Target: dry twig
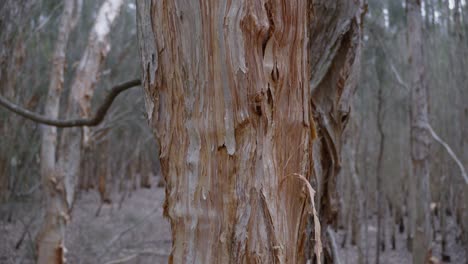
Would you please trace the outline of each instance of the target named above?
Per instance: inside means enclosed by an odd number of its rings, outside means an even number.
[[[68,127],[95,126],[101,123],[114,100],[120,93],[133,87],[141,85],[141,81],[137,79],[131,81],[125,82],[113,87],[109,93],[92,118],[86,119],[63,120],[59,120],[51,119],[30,111],[10,102],[4,97],[0,96],[0,105],[13,112],[26,118],[36,122],[44,124],[63,128]]]

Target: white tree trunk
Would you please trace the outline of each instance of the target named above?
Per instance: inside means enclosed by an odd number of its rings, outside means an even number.
[[[45,219],[37,238],[37,261],[39,264],[54,263],[63,263],[65,250],[63,238],[65,234],[65,225],[69,221],[68,208],[64,198],[66,194],[64,183],[64,179],[56,172],[57,127],[45,126],[42,129],[41,156],[41,167],[42,183],[46,204],[46,212]],[[72,17],[73,19],[74,0],[65,0],[63,13],[60,22],[60,26],[52,60],[52,67],[51,76],[44,114],[51,118],[57,119],[59,112],[60,95],[62,93],[66,52],[69,35],[73,28]]]
[[[47,208],[46,218],[38,239],[38,263],[64,263],[65,245],[64,247],[66,225],[69,220],[78,176],[81,157],[81,143],[82,137],[80,128],[72,128],[63,130],[60,147],[60,156],[56,158],[57,136],[57,131],[55,127],[45,127],[42,142],[41,162],[43,178],[47,200]],[[68,117],[74,117],[78,115],[86,118],[90,116],[91,110],[91,100],[94,90],[94,86],[99,76],[99,69],[110,48],[108,37],[111,26],[118,14],[124,0],[105,0],[99,11],[94,25],[90,33],[88,44],[75,74],[75,78],[72,83],[70,95],[66,112]],[[54,65],[46,108],[45,115],[54,119],[58,118],[60,96],[62,88],[66,46],[68,35],[71,30],[72,24],[76,23],[72,17],[74,1],[65,1],[65,8],[61,23],[61,27],[54,57]]]

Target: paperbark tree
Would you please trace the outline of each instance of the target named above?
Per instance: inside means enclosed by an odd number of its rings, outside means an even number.
[[[428,128],[428,107],[427,88],[424,75],[425,71],[423,56],[421,2],[420,0],[407,0],[408,10],[407,16],[408,22],[408,34],[409,56],[410,73],[411,79],[410,85],[411,91],[411,139],[412,178],[411,181],[414,201],[413,202],[414,228],[413,248],[413,263],[425,263],[427,257],[430,249],[431,243],[430,215],[429,206],[431,201],[430,197],[429,180],[429,150],[431,138]]]
[[[42,129],[41,152],[41,173],[42,183],[46,205],[46,212],[44,222],[40,231],[37,237],[37,263],[61,263],[64,256],[64,242],[65,228],[66,224],[69,219],[68,212],[68,207],[65,200],[65,189],[63,179],[56,171],[57,127],[45,126]],[[60,26],[52,60],[52,67],[48,92],[45,109],[45,115],[51,118],[57,118],[59,113],[59,104],[63,86],[66,47],[70,33],[73,27],[73,21],[74,0],[65,0],[63,12],[60,22]]]
[[[38,263],[65,263],[65,229],[70,216],[79,171],[82,135],[81,128],[72,128],[63,131],[59,148],[60,156],[56,157],[57,137],[57,127],[44,127],[41,156],[42,178],[45,191],[47,211],[45,219],[37,240],[38,250]],[[93,88],[98,78],[100,67],[110,48],[108,38],[111,26],[116,17],[123,2],[122,0],[105,0],[102,5],[97,15],[96,20],[89,36],[88,45],[79,64],[71,89],[66,112],[67,116],[74,116],[78,114],[82,117],[89,118],[91,110],[91,100],[94,90]],[[71,29],[76,22],[77,14],[73,18],[73,10],[75,5],[80,6],[82,1],[65,1],[64,12],[61,19],[61,26],[54,56],[54,67],[52,73],[45,113],[47,117],[56,119],[59,112],[59,104],[63,81],[66,46]]]
[[[166,182],[165,214],[171,222],[173,243],[169,263],[305,263],[307,247],[315,247],[315,253],[320,252],[320,235],[325,239],[326,226],[335,223],[338,208],[335,190],[336,176],[340,167],[340,138],[350,110],[350,100],[355,88],[360,50],[362,4],[358,1],[299,0],[285,1],[259,1],[225,0],[189,1],[137,0],[137,22],[148,118],[160,147],[161,170]],[[310,212],[305,184],[292,175],[301,175],[312,181],[318,191],[319,210],[324,227],[320,232],[315,225],[315,241],[307,240],[307,228]],[[325,255],[330,263],[330,254]]]
[[[85,119],[91,117],[91,100],[93,96],[95,85],[98,81],[101,67],[110,49],[110,44],[108,38],[110,29],[119,13],[123,0],[105,0],[101,6],[98,13],[94,24],[89,36],[87,47],[80,61],[71,86],[66,112],[66,116],[70,118],[78,115]],[[58,164],[60,172],[64,174],[65,183],[67,191],[67,203],[71,207],[73,201],[75,189],[80,171],[81,152],[83,147],[89,144],[89,128],[85,126],[82,128],[71,128],[63,131],[61,141],[59,148],[60,154],[58,158]]]

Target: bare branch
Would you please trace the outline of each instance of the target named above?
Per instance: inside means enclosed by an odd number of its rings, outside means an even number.
[[[429,131],[432,137],[446,149],[449,154],[457,164],[459,167],[461,171],[462,177],[463,177],[466,184],[468,184],[468,177],[465,169],[463,165],[457,157],[453,151],[448,144],[441,139],[435,132],[430,125],[427,122],[426,127]]]
[[[391,57],[387,51],[387,50],[379,34],[375,32],[371,27],[370,30],[371,33],[377,41],[382,50],[384,54],[384,60],[385,58],[388,62],[390,66],[392,72],[399,85],[404,88],[407,92],[410,90],[409,86],[403,79],[395,67]]]
[[[138,86],[142,83],[139,79],[136,79],[131,81],[125,82],[113,87],[109,93],[92,118],[84,119],[62,120],[51,119],[28,110],[10,102],[4,97],[0,96],[0,105],[13,112],[26,118],[36,122],[52,126],[64,128],[69,127],[91,126],[95,126],[101,123],[114,100],[120,93],[133,87]]]
[[[395,77],[395,78],[400,86],[402,86],[407,92],[411,89],[409,89],[409,85],[405,82],[403,80],[401,76],[398,72],[395,67],[391,61],[389,61],[390,66],[393,73]]]

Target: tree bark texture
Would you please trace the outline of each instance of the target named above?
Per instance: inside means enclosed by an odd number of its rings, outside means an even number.
[[[354,1],[340,1],[336,2],[299,0],[287,1],[257,1],[227,0],[187,1],[137,0],[137,21],[148,118],[160,147],[161,170],[166,182],[165,216],[171,221],[173,245],[169,263],[304,263],[306,246],[317,246],[307,240],[307,224],[311,212],[305,184],[292,176],[297,173],[316,183],[320,182],[322,220],[328,223],[336,217],[336,206],[329,209],[328,204],[333,203],[334,183],[339,166],[339,142],[349,108],[349,99],[355,86],[355,67],[359,57],[361,5]]]
[[[429,207],[431,200],[430,196],[429,181],[430,134],[427,125],[429,124],[428,115],[428,108],[427,87],[425,83],[424,74],[423,46],[421,6],[420,0],[408,0],[408,31],[409,59],[411,82],[411,154],[413,173],[411,183],[415,192],[413,205],[414,219],[413,258],[413,263],[424,263],[431,246],[430,212]]]
[[[367,8],[363,1],[340,1],[312,0],[312,19],[309,30],[310,34],[309,47],[311,102],[318,138],[313,143],[314,176],[312,180],[317,189],[318,197],[319,211],[322,227],[322,241],[324,245],[324,253],[326,263],[332,263],[331,246],[325,233],[327,224],[336,228],[339,208],[339,200],[337,192],[337,176],[342,164],[340,156],[341,150],[341,137],[349,117],[352,95],[354,94],[359,75],[361,50],[360,48],[363,18]]]

